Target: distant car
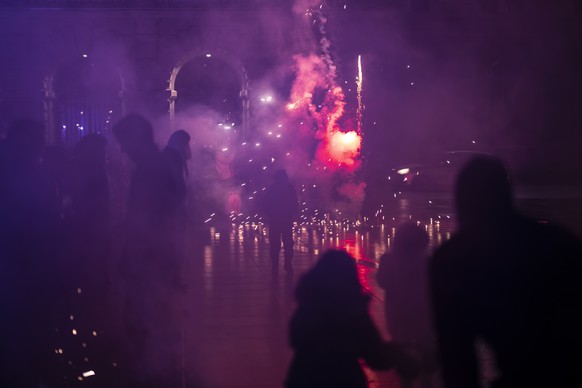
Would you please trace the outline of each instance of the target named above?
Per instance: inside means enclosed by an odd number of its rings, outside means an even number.
[[[461,168],[473,157],[479,155],[483,155],[494,156],[491,154],[474,151],[450,151],[443,154],[442,156],[431,162],[422,164],[416,163],[403,165],[393,168],[388,178],[389,183],[394,191],[443,192],[452,192],[456,178]]]

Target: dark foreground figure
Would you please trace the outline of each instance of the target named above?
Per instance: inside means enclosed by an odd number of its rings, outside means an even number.
[[[154,144],[152,127],[146,119],[137,115],[127,115],[114,126],[113,131],[122,149],[135,164],[131,177],[122,249],[119,265],[125,293],[124,318],[126,327],[125,340],[127,387],[160,387],[169,388],[179,386],[181,379],[178,367],[180,322],[178,314],[180,275],[179,255],[176,249],[176,213],[179,206],[180,197],[176,182],[164,157]]]
[[[52,333],[50,327],[60,291],[58,252],[58,199],[56,185],[42,163],[44,147],[44,129],[41,123],[26,119],[15,122],[9,129],[6,139],[0,142],[0,387],[36,388],[40,382],[54,380],[54,364],[50,363]]]
[[[421,359],[421,372],[419,378],[419,383],[422,388],[429,388],[433,386],[437,364],[436,345],[429,308],[428,277],[427,271],[428,259],[427,252],[429,237],[425,229],[412,222],[407,222],[397,228],[391,251],[381,256],[379,269],[376,276],[379,286],[385,290],[384,303],[387,329],[395,343],[408,346],[416,350]],[[401,379],[401,388],[412,387],[414,382],[406,379]]]
[[[323,255],[313,269],[302,278],[296,290],[296,296],[299,306],[291,321],[290,334],[291,345],[295,352],[285,384],[286,387],[316,388],[329,387],[347,387],[352,388],[367,387],[367,380],[360,364],[361,358],[373,369],[389,369],[395,367],[403,374],[411,376],[415,374],[415,363],[396,345],[383,341],[368,312],[369,296],[363,293],[358,277],[354,259],[344,251],[331,250]]]
[[[451,388],[480,388],[479,369],[475,346],[477,340],[482,340],[492,349],[495,363],[500,374],[493,387],[582,387],[582,321],[580,311],[582,303],[582,250],[579,240],[552,224],[540,224],[517,213],[514,209],[508,175],[502,163],[492,158],[480,157],[471,161],[461,172],[456,187],[456,203],[460,230],[437,250],[431,263],[430,274],[436,326],[441,354],[445,387]]]

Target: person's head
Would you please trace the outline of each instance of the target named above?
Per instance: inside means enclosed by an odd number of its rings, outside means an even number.
[[[316,264],[305,276],[302,287],[298,287],[297,294],[297,298],[300,302],[309,300],[316,301],[326,300],[330,302],[334,301],[350,303],[352,299],[362,297],[362,289],[359,281],[357,269],[354,258],[344,251],[332,249],[327,251],[321,256]]]
[[[85,164],[105,164],[105,150],[107,142],[106,138],[100,134],[90,134],[81,138],[74,148],[75,159]]]
[[[513,212],[513,196],[508,172],[503,164],[499,159],[488,156],[477,156],[468,162],[461,171],[457,179],[455,193],[457,215],[461,229],[472,229],[499,223]]]
[[[174,131],[169,138],[167,146],[177,151],[181,157],[184,162],[188,160],[192,157],[190,146],[190,141],[191,137],[185,130],[179,129],[181,130]]]
[[[275,171],[273,178],[276,183],[288,182],[288,176],[286,170],[282,169],[278,169],[280,170]]]
[[[393,247],[396,252],[407,253],[412,254],[425,252],[428,246],[429,238],[428,234],[425,229],[412,222],[407,222],[400,225],[396,230]]]
[[[30,119],[20,119],[13,122],[8,128],[5,141],[9,145],[11,152],[21,158],[29,160],[39,160],[42,154],[45,143],[45,130],[43,124],[38,121]]]
[[[113,128],[113,132],[120,145],[121,149],[134,161],[138,160],[145,154],[149,153],[155,146],[153,136],[153,130],[149,121],[142,116],[137,114],[129,114],[121,119]]]

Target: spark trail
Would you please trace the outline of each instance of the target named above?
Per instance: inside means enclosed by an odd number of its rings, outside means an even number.
[[[357,88],[357,99],[358,103],[357,114],[357,124],[358,122],[357,129],[359,134],[362,135],[363,107],[362,93],[363,87],[363,75],[362,66],[361,55],[358,55],[358,65]]]

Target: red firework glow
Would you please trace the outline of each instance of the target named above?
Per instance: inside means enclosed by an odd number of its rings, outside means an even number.
[[[356,158],[358,157],[361,146],[361,137],[356,131],[342,132],[337,130],[331,132],[318,153],[319,159],[327,160],[339,165],[354,166],[356,163]]]
[[[296,78],[291,91],[291,101],[287,106],[289,111],[297,115],[305,114],[306,110],[314,120],[317,126],[316,138],[321,140],[316,155],[317,159],[332,169],[340,167],[346,167],[357,168],[362,139],[360,133],[354,130],[345,130],[340,127],[339,121],[344,114],[345,96],[341,87],[336,84],[335,76],[331,74],[323,59],[315,55],[296,56]],[[320,104],[313,102],[318,90],[326,90],[325,94]]]

